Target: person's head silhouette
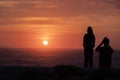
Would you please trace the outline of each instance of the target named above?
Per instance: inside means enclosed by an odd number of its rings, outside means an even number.
[[[103,44],[106,46],[109,45],[109,40],[106,36],[103,40]]]
[[[89,26],[87,30],[88,35],[89,34],[93,34],[93,31],[91,26]]]

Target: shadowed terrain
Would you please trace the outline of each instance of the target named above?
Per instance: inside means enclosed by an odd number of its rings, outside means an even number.
[[[59,66],[51,67],[0,67],[0,79],[3,80],[29,80],[27,79],[34,80],[38,79],[43,80],[103,80],[101,79],[108,80],[119,80],[120,78],[120,70],[118,69],[91,69],[79,68],[75,66],[71,65],[57,65]]]

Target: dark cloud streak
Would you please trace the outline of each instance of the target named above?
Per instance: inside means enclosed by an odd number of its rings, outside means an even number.
[[[48,21],[50,20],[42,21],[36,21],[30,22],[15,20],[13,19],[17,19],[23,17],[59,17],[64,19],[70,17],[68,18],[83,16],[99,16],[101,17],[106,16],[119,15],[120,13],[120,11],[115,9],[120,7],[119,2],[120,4],[120,0],[38,0],[32,1],[34,0],[29,1],[17,0],[12,0],[12,2],[11,3],[10,0],[7,2],[8,1],[3,1],[5,5],[5,3],[14,5],[13,7],[7,8],[1,7],[0,12],[1,21],[0,19],[0,25],[4,25],[19,24],[26,24],[30,23],[35,24],[59,24],[54,21]],[[56,6],[54,5],[58,5],[58,7],[52,7],[54,8],[48,6]],[[113,5],[117,7],[111,7],[111,5]],[[40,7],[35,7],[35,6],[39,6]],[[49,7],[44,7],[47,6]]]
[[[114,6],[119,9],[120,9],[120,0],[97,0],[97,1],[106,3]]]

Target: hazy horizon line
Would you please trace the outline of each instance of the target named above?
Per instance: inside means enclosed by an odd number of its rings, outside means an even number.
[[[82,50],[83,52],[84,48],[20,48],[8,47],[0,47],[0,49],[23,49],[28,50],[26,49],[37,50],[47,50],[45,49],[52,50]],[[120,51],[119,49],[114,49],[114,51]],[[95,47],[94,50],[95,52]]]

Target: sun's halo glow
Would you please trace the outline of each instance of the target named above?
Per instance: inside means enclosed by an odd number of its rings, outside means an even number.
[[[44,44],[42,45],[48,45],[48,41],[46,40],[45,39],[42,43]]]

